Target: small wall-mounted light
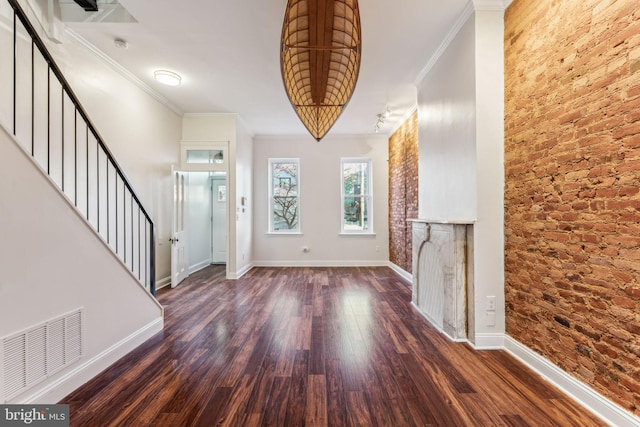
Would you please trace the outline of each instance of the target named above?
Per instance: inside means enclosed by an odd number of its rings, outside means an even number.
[[[179,85],[181,82],[181,76],[171,71],[165,70],[158,70],[154,72],[154,77],[157,81],[166,85],[175,86]]]
[[[222,151],[218,151],[213,157],[213,159],[216,164],[220,164],[224,163],[224,159]]]
[[[391,110],[387,107],[384,111],[385,112],[376,115],[377,119],[375,125],[374,124],[375,134],[376,132],[377,134],[384,124],[387,118],[389,118],[391,114]]]

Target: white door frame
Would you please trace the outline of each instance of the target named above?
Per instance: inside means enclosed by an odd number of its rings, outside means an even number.
[[[221,258],[222,251],[216,251],[216,240],[220,238],[218,231],[223,231],[216,227],[216,221],[218,217],[220,209],[215,208],[217,204],[224,203],[224,256],[224,262],[227,263],[228,259],[227,249],[228,245],[228,223],[227,219],[228,213],[228,201],[226,191],[228,189],[226,172],[225,175],[216,176],[214,175],[211,180],[211,234],[210,238],[211,246],[211,257],[212,263],[219,263],[223,262]],[[225,194],[223,195],[219,194],[219,189],[214,184],[221,182],[224,182],[225,188]],[[216,253],[220,253],[217,257]]]
[[[229,169],[230,141],[186,141],[182,140],[180,144],[181,171],[218,171],[225,172],[227,181],[226,225],[226,269],[225,276],[229,277],[229,268],[230,264],[229,260],[230,254],[229,248],[230,244],[229,237],[229,232],[231,229],[231,207],[230,198],[236,195],[229,193]],[[206,150],[219,151],[223,154],[221,161],[217,161],[206,163],[197,162],[189,163],[189,150]]]
[[[171,287],[174,288],[180,284],[184,279],[188,277],[188,253],[186,226],[185,204],[187,196],[186,191],[187,186],[185,181],[186,175],[183,171],[177,171],[173,165],[171,169],[173,199],[171,235],[170,241],[171,245]]]

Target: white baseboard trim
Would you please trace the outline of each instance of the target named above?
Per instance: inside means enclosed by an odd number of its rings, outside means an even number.
[[[580,404],[610,425],[617,427],[640,427],[640,419],[613,402],[609,400],[593,389],[561,369],[547,359],[505,334],[504,339],[504,347],[507,352],[526,365]]]
[[[430,325],[450,341],[460,343],[464,343],[468,342],[468,338],[454,338],[445,332],[443,328],[438,326],[434,319],[426,313],[424,313],[412,300],[411,304],[418,313],[426,320],[430,323]]]
[[[442,327],[438,326],[437,322],[430,316],[427,313],[423,312],[412,300],[411,304],[416,311],[426,320],[428,321],[431,326],[437,330],[437,331],[446,336],[443,331]]]
[[[397,273],[410,284],[412,283],[412,275],[389,261],[315,261],[311,262],[291,261],[256,261],[245,266],[235,273],[230,273],[228,279],[238,279],[255,267],[339,267],[388,266]]]
[[[203,261],[198,263],[194,265],[189,267],[189,275],[194,273],[212,264],[210,260],[205,260]]]
[[[241,269],[235,272],[230,272],[229,275],[228,279],[235,280],[239,279],[252,269],[255,265],[253,263],[249,263],[241,268]]]
[[[503,350],[505,347],[504,343],[505,335],[502,333],[477,333],[475,336],[475,343],[469,342],[472,347],[477,350]]]
[[[118,360],[156,334],[162,331],[164,326],[164,319],[159,317],[90,359],[71,369],[60,376],[45,384],[37,390],[32,390],[18,397],[14,403],[21,404],[49,404],[56,403],[79,387],[84,384]]]
[[[388,263],[389,268],[390,268],[404,279],[410,284],[412,284],[413,280],[413,275],[390,261]]]
[[[171,277],[169,276],[166,277],[156,281],[156,290],[158,290],[171,284]]]
[[[268,260],[260,260],[252,262],[255,267],[375,267],[388,266],[388,261],[384,260],[324,260],[306,261],[294,260],[296,261],[276,260],[272,261]]]

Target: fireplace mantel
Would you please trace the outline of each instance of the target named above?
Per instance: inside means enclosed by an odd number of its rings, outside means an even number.
[[[413,270],[412,302],[427,320],[453,340],[464,342],[467,338],[467,303],[466,299],[471,277],[467,252],[468,240],[472,238],[472,220],[456,221],[436,221],[425,219],[411,219],[412,226]]]
[[[445,224],[460,225],[471,225],[475,224],[476,220],[471,219],[449,220],[441,220],[416,218],[407,219],[407,222],[417,223],[436,224],[440,224],[447,225]]]

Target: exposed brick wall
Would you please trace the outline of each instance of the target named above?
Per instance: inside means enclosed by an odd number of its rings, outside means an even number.
[[[640,12],[637,0],[515,0],[505,14],[505,145],[506,319],[507,333],[547,358],[569,373],[635,414],[640,415]]]
[[[418,116],[416,111],[390,138],[389,143],[389,245],[390,261],[408,272],[412,272],[412,256],[411,229],[405,220],[418,217]]]

